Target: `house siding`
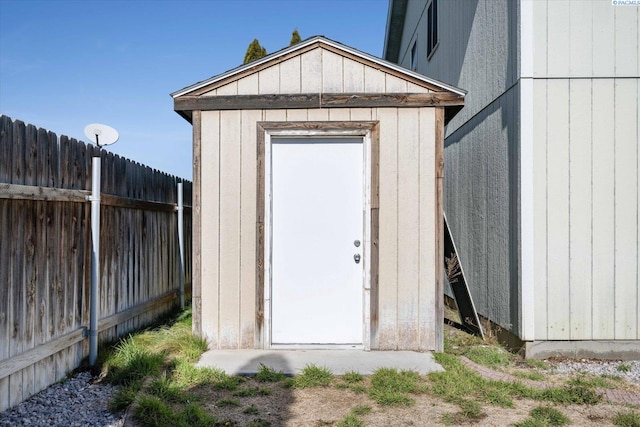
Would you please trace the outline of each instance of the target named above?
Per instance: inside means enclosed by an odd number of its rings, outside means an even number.
[[[422,47],[417,71],[468,90],[465,109],[447,125],[445,145],[445,209],[468,276],[472,294],[479,312],[525,340],[638,340],[640,332],[639,251],[639,170],[640,8],[615,6],[608,0],[590,1],[454,1],[439,1],[439,47],[428,62]],[[426,0],[409,2],[400,55],[401,65],[409,66],[409,54],[413,40],[426,44]]]
[[[604,1],[532,1],[533,23],[533,43],[534,199],[534,234],[535,340],[635,340],[639,338],[638,247],[638,197],[639,86],[640,11],[634,7],[616,7]]]
[[[427,32],[426,9],[429,1],[408,1],[406,17],[398,64],[409,68],[411,47],[416,39],[419,51],[417,71],[421,73],[468,90],[464,108],[445,128],[445,156],[444,209],[463,264],[474,303],[479,313],[518,335],[520,330],[519,227],[519,131],[520,88],[518,84],[518,10],[516,2],[504,0],[488,1],[450,0],[438,2],[439,45],[429,60],[426,55]]]

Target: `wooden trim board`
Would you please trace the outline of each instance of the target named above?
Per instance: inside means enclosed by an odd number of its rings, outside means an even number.
[[[292,136],[304,135],[313,137],[334,136],[360,136],[369,140],[369,152],[367,156],[370,162],[369,193],[369,238],[370,242],[369,253],[369,282],[364,291],[369,303],[363,306],[370,308],[365,317],[369,318],[369,325],[365,325],[364,331],[368,331],[368,336],[363,337],[363,347],[369,350],[377,332],[378,312],[377,302],[378,288],[378,217],[379,195],[379,121],[327,122],[315,122],[257,122],[258,149],[257,156],[258,174],[257,172],[256,264],[256,334],[260,336],[255,346],[262,348],[270,348],[270,318],[266,295],[270,290],[267,282],[269,278],[267,262],[266,242],[269,238],[266,228],[266,188],[266,178],[269,173],[267,162],[269,155],[270,138],[272,134]]]
[[[433,92],[431,93],[333,93],[311,94],[283,94],[249,95],[209,96],[185,96],[174,99],[174,110],[178,112],[196,110],[206,111],[210,110],[273,109],[343,108],[361,108],[384,107],[406,108],[444,106],[455,106],[461,108],[464,104],[464,97],[459,95],[447,92]]]

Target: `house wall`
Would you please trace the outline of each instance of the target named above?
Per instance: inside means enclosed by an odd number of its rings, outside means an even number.
[[[524,116],[522,120],[531,120],[533,133],[532,157],[533,173],[533,241],[535,328],[535,340],[637,340],[640,333],[638,278],[639,272],[638,204],[640,200],[638,180],[639,102],[640,96],[639,33],[640,9],[636,7],[618,7],[604,1],[534,1],[531,6],[532,62],[529,77],[532,82],[531,117]]]
[[[412,43],[417,39],[418,56],[417,71],[425,75],[468,90],[464,107],[446,127],[444,197],[445,212],[463,264],[474,303],[479,313],[518,335],[522,326],[520,321],[519,206],[519,131],[520,87],[518,83],[518,3],[507,0],[450,0],[438,2],[438,46],[429,60],[426,53],[427,35],[427,1],[412,0],[408,2],[399,59],[400,65],[409,68]]]
[[[256,292],[257,121],[379,121],[380,140],[379,151],[379,254],[378,303],[371,301],[377,308],[377,327],[372,328],[371,347],[375,349],[395,349],[424,350],[436,349],[435,325],[442,320],[436,313],[435,267],[436,191],[436,108],[360,108],[354,109],[207,111],[201,112],[200,174],[201,192],[201,291],[202,305],[201,322],[203,335],[209,340],[211,349],[262,348],[264,339],[256,321]]]

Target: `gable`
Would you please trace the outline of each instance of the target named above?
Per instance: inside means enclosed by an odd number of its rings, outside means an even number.
[[[318,46],[313,49],[240,78],[225,80],[206,87],[199,91],[201,96],[231,95],[325,93],[428,93],[434,90],[422,82],[400,77],[396,73],[386,72],[357,59],[343,56],[322,47]]]
[[[193,110],[272,109],[374,107],[411,107],[434,106],[445,107],[445,124],[464,106],[465,91],[338,43],[319,36],[314,37],[250,63],[192,85],[171,94],[174,99],[174,110],[190,122]]]

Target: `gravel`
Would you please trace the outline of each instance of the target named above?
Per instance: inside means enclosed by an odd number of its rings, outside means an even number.
[[[82,372],[62,382],[57,383],[34,395],[27,400],[8,410],[0,413],[0,426],[58,426],[73,427],[77,426],[122,427],[124,423],[124,414],[116,414],[109,412],[108,403],[116,388],[109,384],[101,383],[96,383],[96,378],[92,376],[90,372]]]
[[[587,359],[579,359],[575,360],[567,359],[566,360],[554,361],[550,363],[554,368],[554,372],[561,374],[582,373],[590,374],[598,376],[605,374],[621,377],[632,383],[640,384],[640,360],[628,361],[623,362],[619,361],[611,361]]]

